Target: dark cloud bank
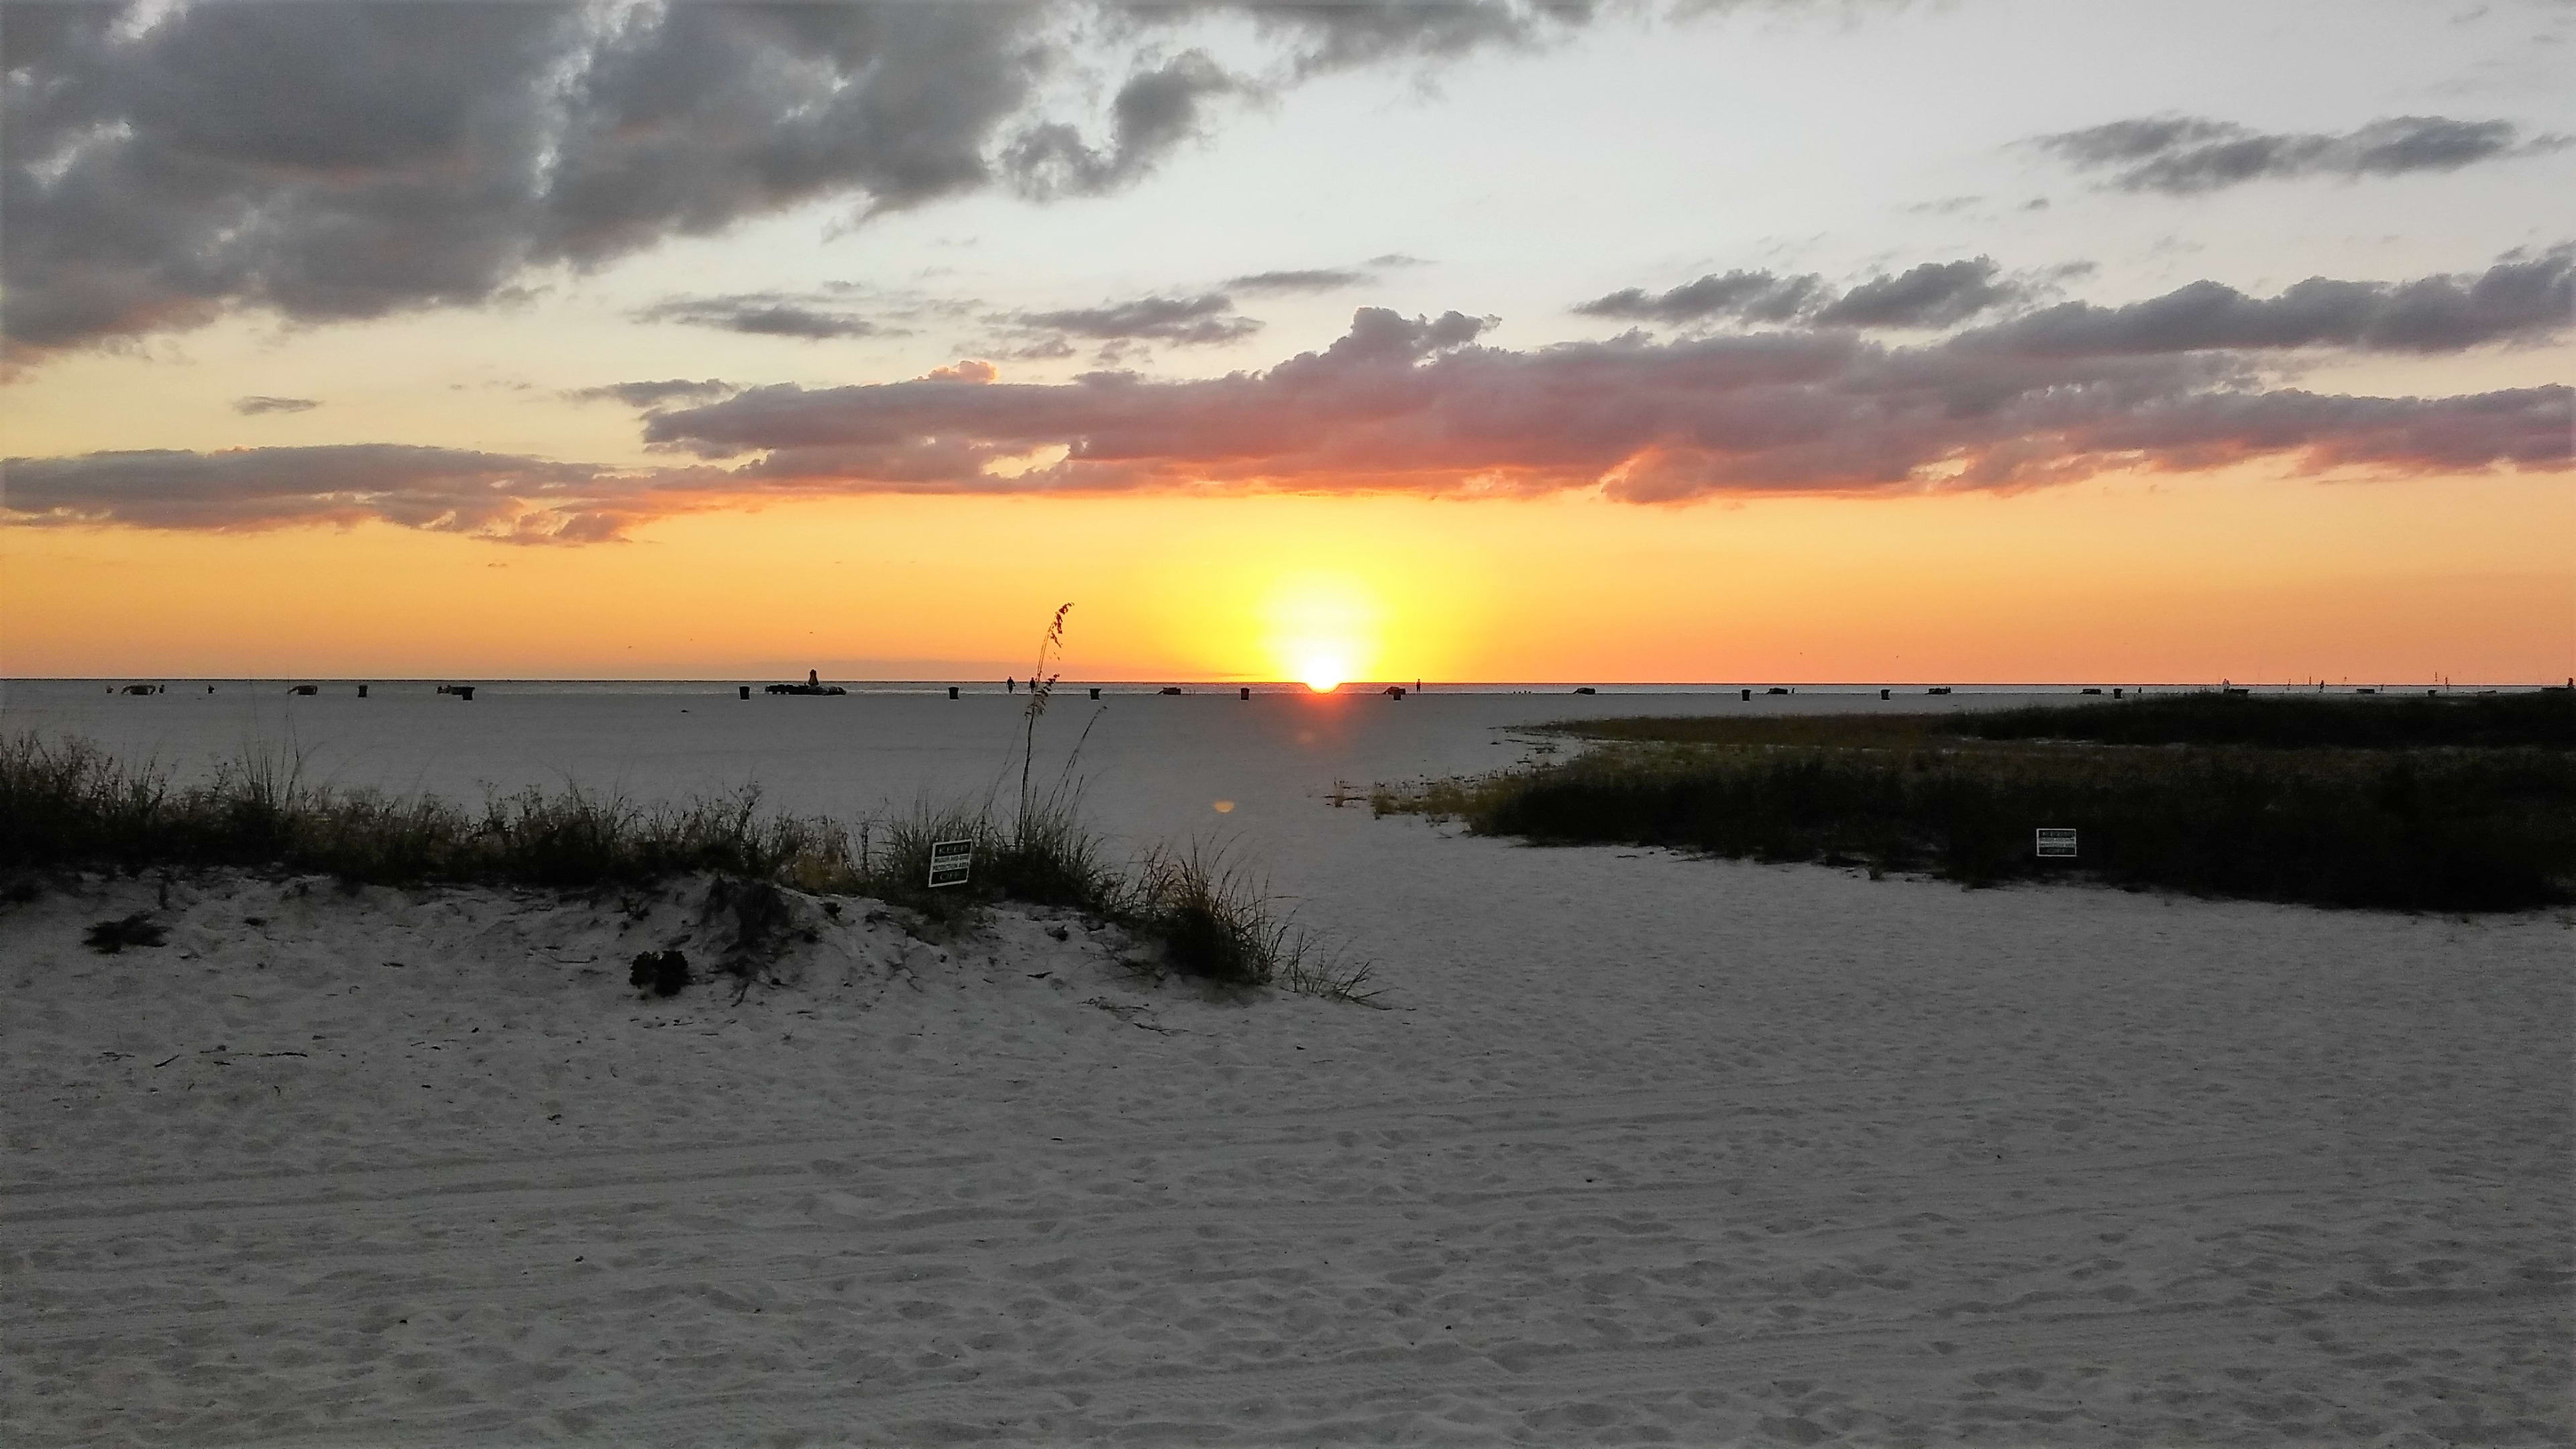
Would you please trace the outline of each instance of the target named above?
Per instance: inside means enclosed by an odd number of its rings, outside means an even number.
[[[2382,285],[2315,279],[2263,299],[2205,282],[2127,307],[2064,303],[1913,345],[1893,345],[1854,325],[1808,325],[1660,342],[1639,335],[1514,352],[1481,342],[1493,319],[1359,309],[1345,337],[1261,372],[1176,382],[1097,372],[1065,384],[1007,384],[989,364],[966,362],[916,381],[822,389],[666,380],[588,390],[641,408],[648,441],[695,464],[634,473],[443,449],[369,447],[99,454],[12,462],[8,506],[18,520],[218,529],[371,519],[518,541],[596,541],[653,516],[781,499],[863,493],[1396,492],[1453,496],[1522,496],[1590,488],[1627,503],[1783,493],[1855,495],[2034,488],[2120,469],[2192,471],[2269,458],[2296,472],[2386,476],[2570,468],[2576,393],[2563,384],[2448,397],[2335,396],[2264,384],[2256,365],[2295,348],[2430,353],[2565,335],[2576,249],[2562,248],[2469,275]],[[1867,315],[1915,318],[1930,288],[1896,286],[1801,300],[1800,313],[1818,318],[1855,295],[1869,298]]]
[[[21,364],[50,350],[205,323],[232,306],[264,307],[298,320],[365,318],[415,306],[476,304],[509,294],[536,267],[591,264],[818,198],[844,198],[861,211],[896,209],[996,186],[1039,197],[1106,190],[1133,180],[1211,121],[1216,105],[1339,67],[1537,42],[1585,21],[1591,6],[1562,0],[1467,0],[1454,4],[1062,3],[568,4],[226,0],[155,13],[106,4],[12,4],[6,25],[5,331]],[[796,337],[850,336],[861,319],[785,303],[674,315],[676,320]],[[1235,76],[1184,42],[1183,22],[1231,12],[1245,17],[1269,47],[1266,77]],[[1100,114],[1046,114],[1039,82],[1083,63],[1113,68]]]
[[[2263,133],[2238,124],[2188,116],[2135,118],[2038,138],[2035,145],[2080,168],[2109,172],[2111,185],[2126,190],[2192,195],[2258,180],[2322,175],[2352,178],[2454,170],[2475,163],[2555,150],[2571,144],[2571,138],[2553,135],[2526,137],[2516,125],[2500,120],[2468,121],[2436,116],[2407,116],[2379,119],[2345,134]]]

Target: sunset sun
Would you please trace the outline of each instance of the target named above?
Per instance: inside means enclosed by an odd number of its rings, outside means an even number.
[[[1276,676],[1301,682],[1315,693],[1330,693],[1343,683],[1361,676],[1376,660],[1384,609],[1375,592],[1356,579],[1337,574],[1301,574],[1280,580],[1272,589],[1262,611],[1268,652]]]

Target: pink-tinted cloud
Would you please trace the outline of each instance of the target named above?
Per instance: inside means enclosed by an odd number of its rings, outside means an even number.
[[[1432,320],[1363,308],[1342,340],[1262,372],[1175,383],[1098,373],[1064,385],[999,384],[963,389],[924,382],[823,389],[775,386],[648,419],[654,444],[732,465],[739,486],[773,491],[1088,492],[1181,489],[1521,494],[1596,487],[1622,501],[1675,501],[1714,494],[2028,487],[2118,468],[2191,469],[2273,456],[2302,471],[2349,470],[2389,474],[2568,466],[2569,389],[2547,387],[2447,398],[2328,397],[2263,387],[2232,352],[2035,355],[1969,335],[1930,347],[1894,348],[1831,329],[1658,342],[1632,337],[1519,352],[1475,345],[1484,322],[1454,313]],[[1041,467],[994,467],[1061,449],[1062,459]]]
[[[1639,336],[1518,351],[1480,344],[1491,319],[1407,317],[1372,307],[1335,343],[1260,371],[1178,382],[1099,372],[1062,384],[1007,383],[989,363],[963,362],[911,381],[837,388],[761,387],[690,406],[721,386],[674,381],[632,388],[649,442],[695,463],[634,471],[457,450],[384,445],[102,454],[11,462],[6,513],[18,521],[216,530],[372,520],[512,541],[591,542],[660,516],[793,498],[859,494],[1402,493],[1470,498],[1587,490],[1630,504],[1783,493],[1856,495],[2035,488],[2123,469],[2194,471],[2264,460],[2310,475],[2395,476],[2570,468],[2576,389],[2553,385],[2444,397],[2333,396],[2265,385],[2241,350],[2206,350],[2062,351],[2001,347],[1974,331],[1933,344],[1896,348],[1837,327],[1658,342]]]

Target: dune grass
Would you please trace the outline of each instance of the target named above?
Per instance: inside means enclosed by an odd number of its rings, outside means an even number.
[[[1924,713],[1855,711],[1831,714],[1659,717],[1566,721],[1543,728],[1577,738],[1638,743],[1831,746],[1854,747],[1953,744],[1968,740],[2007,742],[2068,741],[2106,744],[2240,746],[2274,749],[2518,748],[2576,750],[2576,692],[2564,688],[2496,695],[2400,696],[2245,696],[2199,691],[2126,700],[1981,712]]]
[[[493,796],[475,810],[431,797],[331,788],[310,783],[289,751],[251,751],[189,785],[154,764],[129,765],[86,741],[24,733],[0,740],[0,869],[21,872],[225,868],[324,874],[353,885],[500,884],[575,890],[642,885],[690,874],[883,900],[955,928],[998,900],[1067,908],[1127,927],[1158,945],[1173,972],[1230,988],[1268,987],[1364,1002],[1367,973],[1323,962],[1243,876],[1198,853],[1155,852],[1133,871],[1118,869],[1079,817],[1077,793],[1059,787],[1002,821],[989,809],[927,807],[852,827],[766,809],[757,789],[675,805],[646,805],[573,787]],[[972,839],[977,847],[969,885],[933,890],[926,883],[932,841]]]
[[[675,807],[648,807],[575,788],[494,796],[474,811],[434,798],[323,788],[305,780],[299,759],[285,750],[246,751],[200,783],[182,786],[156,765],[130,766],[86,741],[22,734],[0,741],[0,866],[23,868],[271,867],[328,874],[353,883],[404,884],[431,881],[484,881],[569,888],[635,883],[695,872],[778,879],[814,889],[856,882],[848,834],[833,824],[765,812],[755,790]]]
[[[1379,791],[1378,810],[1458,816],[1478,832],[1543,842],[1652,844],[1767,861],[1812,861],[1927,872],[1973,885],[2073,874],[2114,884],[2327,906],[2502,911],[2576,901],[2576,757],[2549,745],[2553,719],[2538,706],[2496,707],[2496,696],[2447,715],[2397,713],[2356,724],[2298,709],[2245,723],[2242,698],[2178,701],[2170,711],[2127,705],[2018,711],[1993,716],[1813,717],[1791,720],[1592,721],[1560,728],[1605,744],[1571,761],[1501,775]],[[2081,852],[2073,862],[2036,857],[2032,832],[2040,826],[2076,828]],[[2510,739],[2510,745],[2351,748],[2329,743],[2356,737],[2415,739]],[[2378,714],[2399,701],[2327,702],[2315,707]],[[2291,743],[2258,748],[2227,737],[2230,731]],[[2136,725],[2110,716],[2138,708]]]
[[[2494,695],[2396,696],[2233,696],[2205,691],[2149,697],[2138,701],[2057,708],[2040,707],[1950,716],[1951,731],[1988,740],[2062,739],[2114,744],[2244,746],[2272,749],[2576,749],[2576,692],[2564,688]]]

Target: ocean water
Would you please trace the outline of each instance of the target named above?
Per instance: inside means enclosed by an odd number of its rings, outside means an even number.
[[[944,685],[859,686],[848,696],[737,696],[729,682],[504,682],[479,685],[470,702],[420,682],[327,684],[303,698],[278,681],[172,681],[161,695],[125,696],[108,681],[19,681],[0,686],[0,731],[83,736],[130,760],[154,760],[184,781],[250,751],[292,754],[309,782],[479,802],[487,793],[574,785],[651,804],[757,787],[776,809],[851,819],[933,805],[1016,799],[1028,699],[990,686],[948,700]],[[1875,687],[1812,688],[1742,701],[1739,688],[1618,688],[1581,696],[1565,686],[1440,687],[1399,700],[1355,687],[1321,696],[1298,686],[1259,686],[1247,702],[1230,686],[1197,686],[1178,698],[1114,684],[1094,703],[1083,688],[1060,688],[1035,732],[1030,774],[1038,788],[1077,783],[1087,817],[1121,850],[1192,843],[1221,848],[1261,872],[1297,877],[1335,851],[1367,806],[1333,807],[1332,797],[1378,783],[1495,770],[1557,747],[1529,728],[1553,720],[1641,714],[1723,714],[1987,708],[2082,698],[2072,689],[1899,694],[1881,703]]]

